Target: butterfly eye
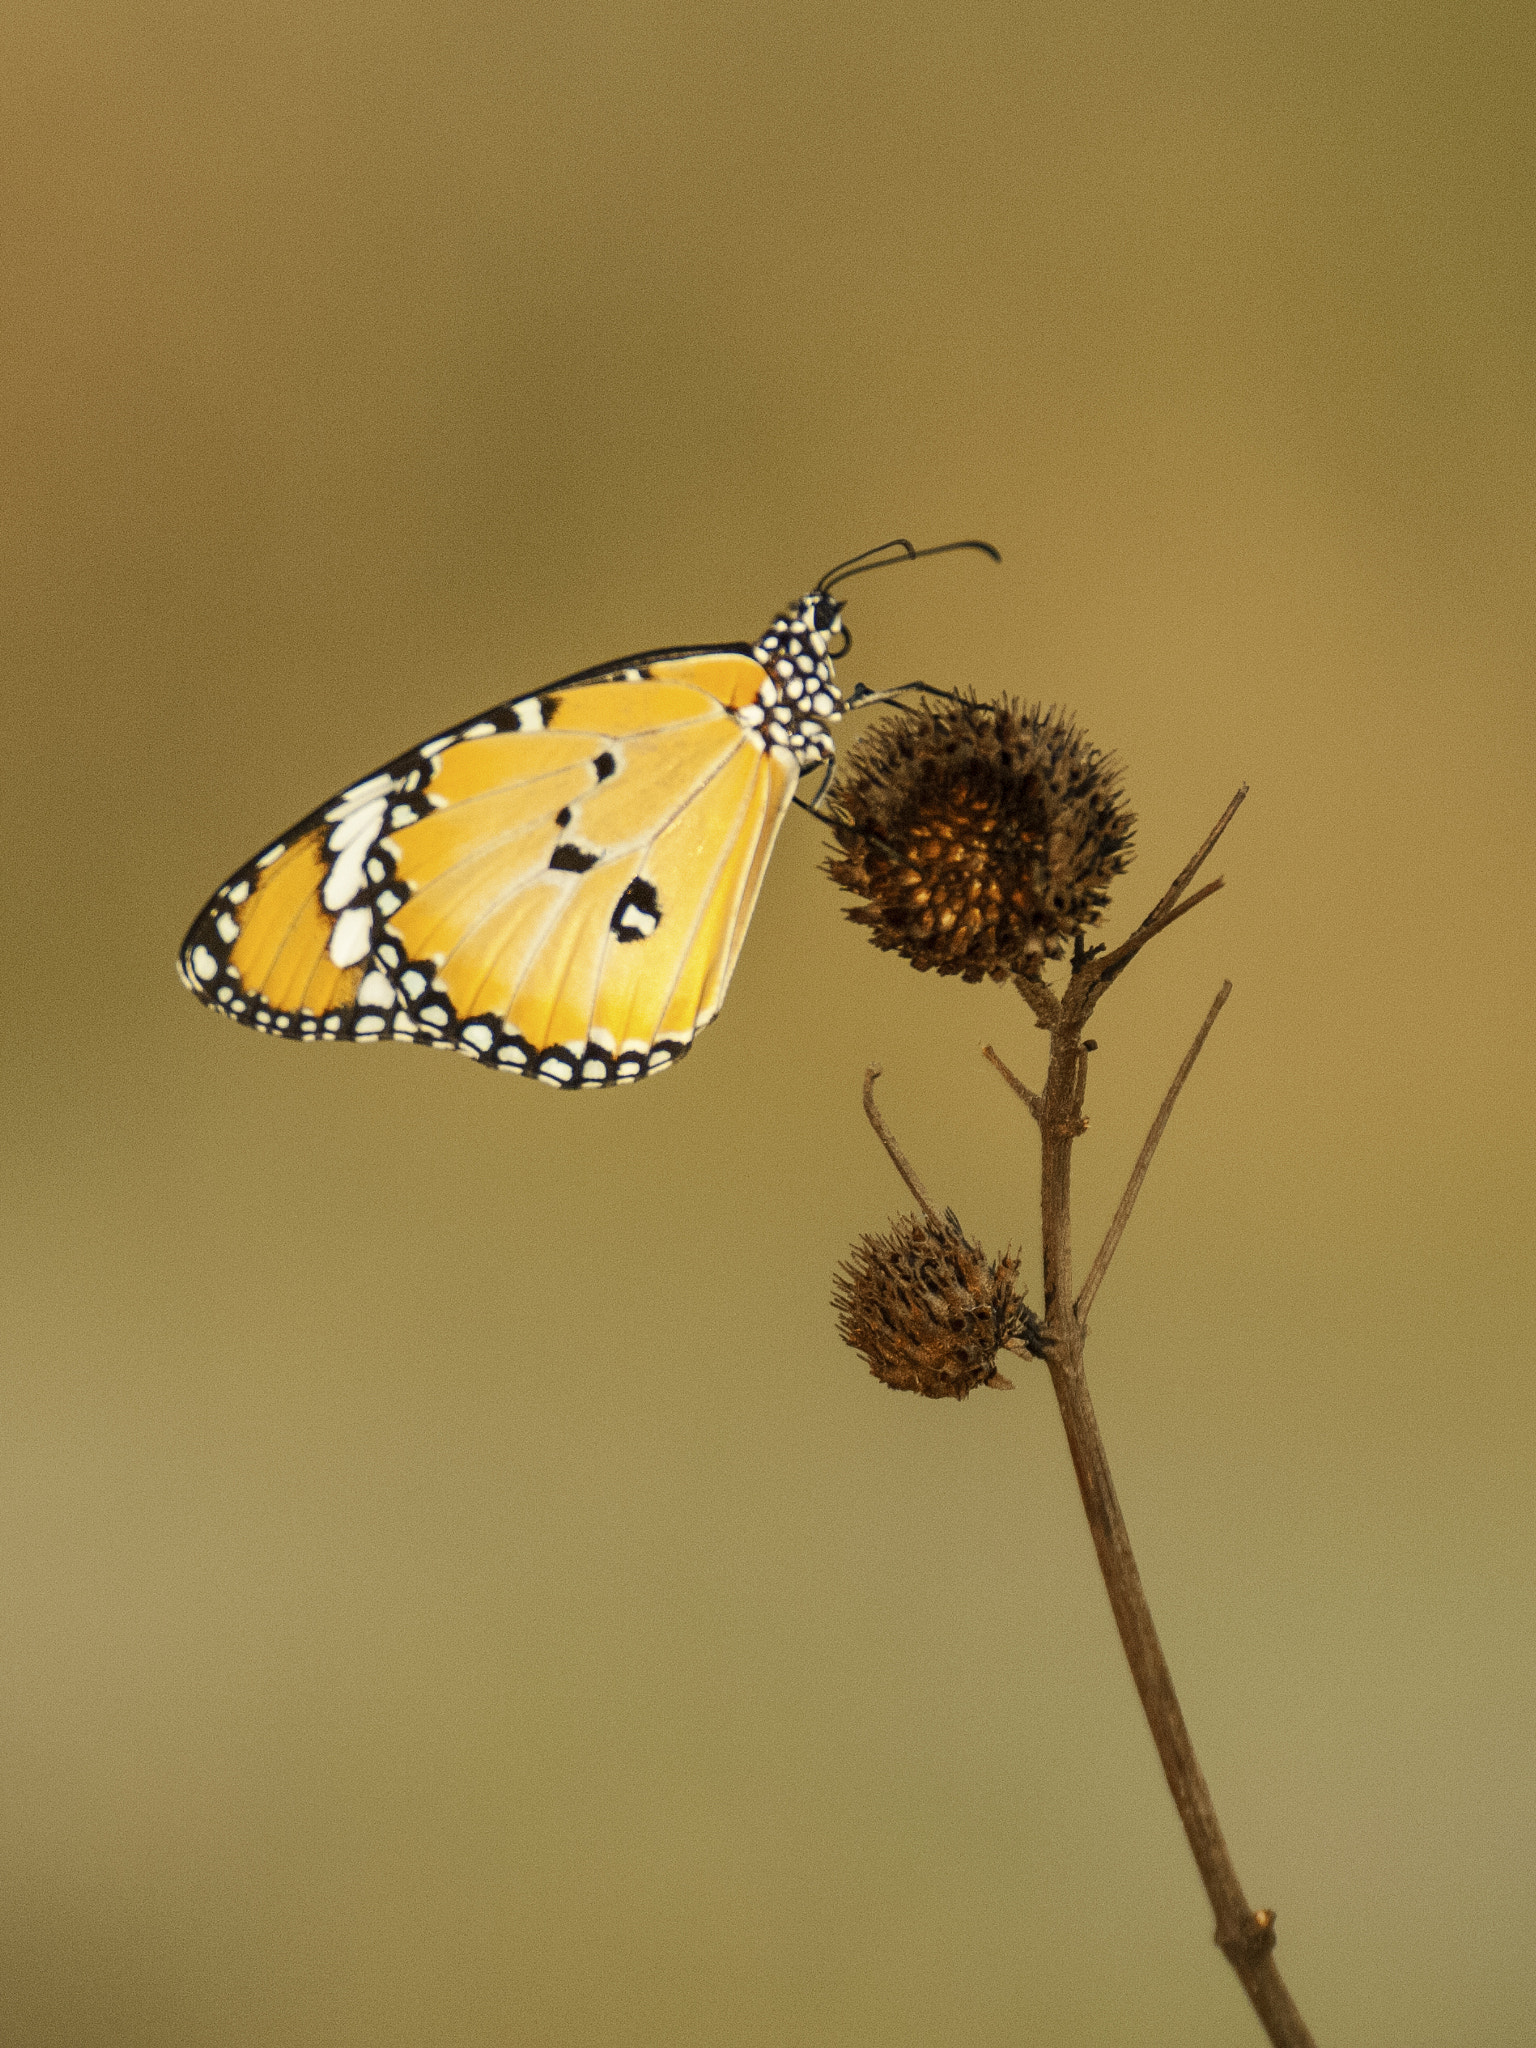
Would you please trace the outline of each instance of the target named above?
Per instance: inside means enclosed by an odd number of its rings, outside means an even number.
[[[828,649],[829,658],[835,662],[843,661],[851,647],[851,636],[842,621],[840,601],[820,591],[816,596],[812,614],[812,623],[815,630],[826,637],[839,632],[842,636],[841,645]]]

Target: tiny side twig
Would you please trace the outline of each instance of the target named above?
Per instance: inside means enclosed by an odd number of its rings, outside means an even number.
[[[926,1191],[902,1149],[887,1126],[874,1100],[873,1087],[882,1070],[872,1066],[866,1073],[863,1092],[864,1109],[869,1122],[908,1188],[920,1204],[933,1228],[946,1233],[949,1225],[939,1217]],[[1014,1384],[993,1366],[992,1373],[980,1383],[985,1388],[1001,1391],[1014,1391]],[[1028,1357],[1026,1350],[1017,1355]],[[1003,1348],[1015,1349],[1011,1344]]]
[[[1016,1094],[1024,1101],[1037,1123],[1041,1120],[1043,1106],[1041,1097],[1018,1078],[1000,1057],[990,1044],[982,1047],[983,1055],[993,1066]]]
[[[1152,924],[1177,902],[1214,848],[1249,792],[1247,783],[1240,786],[1205,840],[1171,884],[1163,897],[1143,923]]]
[[[1061,1017],[1071,1017],[1081,1024],[1087,1021],[1099,998],[1135,956],[1152,939],[1223,886],[1219,878],[1185,901],[1180,899],[1213,850],[1248,794],[1248,784],[1240,786],[1211,830],[1147,916],[1125,941],[1111,951],[1077,962],[1054,1015],[1021,986],[1021,990],[1034,1008],[1040,1028],[1053,1029]]]
[[[1095,999],[1148,942],[1216,893],[1224,886],[1224,878],[1216,878],[1184,901],[1153,913],[1118,947],[1094,960],[1082,980]]]
[[[1125,1190],[1074,1306],[1079,1323],[1083,1323],[1130,1218],[1133,1208],[1179,1094],[1221,1010],[1233,990],[1230,980],[1223,982],[1169,1088],[1139,1154]]]
[[[872,1066],[866,1073],[863,1090],[863,1104],[866,1116],[899,1174],[936,1230],[943,1232],[947,1227],[939,1215],[901,1147],[889,1130],[874,1100],[874,1083],[883,1070]]]

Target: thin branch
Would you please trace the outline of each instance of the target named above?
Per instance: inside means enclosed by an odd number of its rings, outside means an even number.
[[[1019,1079],[1008,1067],[989,1044],[982,1048],[983,1055],[994,1067],[1018,1096],[1025,1102],[1036,1122],[1040,1121],[1043,1111],[1042,1098]]]
[[[1156,1150],[1180,1092],[1209,1033],[1232,990],[1232,982],[1224,981],[1170,1086],[1140,1152],[1123,1195],[1075,1305],[1078,1321],[1083,1323],[1125,1229]]]
[[[1148,942],[1224,887],[1224,878],[1217,878],[1203,887],[1186,901],[1151,915],[1118,947],[1094,960],[1082,979],[1081,984],[1088,1001],[1082,1013],[1085,1018],[1104,989]]]
[[[1172,1796],[1215,1916],[1214,1940],[1236,1972],[1274,2048],[1315,2048],[1315,2043],[1274,1963],[1274,1912],[1248,1906],[1194,1749],[1158,1637],[1115,1491],[1083,1371],[1080,1334],[1052,1353],[1048,1362],[1093,1540],[1118,1630]]]
[[[947,1226],[936,1210],[902,1149],[890,1132],[874,1100],[873,1087],[882,1070],[872,1066],[866,1073],[863,1091],[863,1106],[870,1124],[886,1150],[894,1166],[936,1230],[947,1233]]]
[[[1183,904],[1180,899],[1220,839],[1248,793],[1248,784],[1241,785],[1202,843],[1139,926],[1119,947],[1086,960],[1074,959],[1073,971],[1058,1014],[1070,1012],[1081,1022],[1086,1021],[1103,992],[1149,940],[1168,928],[1176,919],[1213,894],[1222,882],[1208,884]],[[1037,1007],[1044,1028],[1054,1028],[1055,1018],[1050,1019]]]
[[[1178,901],[1219,840],[1249,792],[1247,783],[1241,785],[1204,841],[1145,920],[1143,924],[1151,924]]]

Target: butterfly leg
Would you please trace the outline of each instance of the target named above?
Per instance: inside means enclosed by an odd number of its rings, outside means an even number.
[[[885,691],[873,692],[861,684],[855,685],[847,699],[848,708],[864,708],[874,704],[898,701],[907,691],[919,691],[926,695],[957,703],[966,701],[955,693],[918,679]]]
[[[815,796],[809,803],[797,796],[791,799],[793,803],[819,818],[825,818],[827,814],[821,811],[820,806],[831,782],[835,769],[835,760],[828,760]]]

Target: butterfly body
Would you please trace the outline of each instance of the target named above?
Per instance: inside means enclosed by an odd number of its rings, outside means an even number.
[[[721,1007],[771,852],[801,773],[832,758],[831,728],[843,711],[827,644],[840,625],[839,605],[819,587],[774,620],[756,643],[666,650],[627,658],[505,702],[417,746],[323,805],[234,873],[195,919],[178,956],[183,981],[209,1008],[268,1034],[301,1041],[388,1040],[456,1049],[485,1065],[573,1089],[633,1081],[672,1065]]]

